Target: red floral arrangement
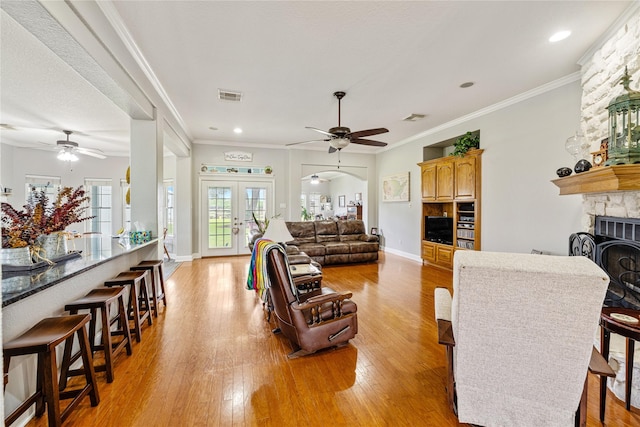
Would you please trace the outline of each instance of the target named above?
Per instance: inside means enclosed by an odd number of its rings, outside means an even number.
[[[38,236],[63,231],[68,225],[93,218],[93,216],[83,216],[88,206],[89,197],[85,195],[84,187],[80,186],[76,189],[69,187],[63,187],[59,192],[53,205],[49,206],[49,199],[44,190],[32,193],[29,199],[29,203],[23,206],[24,210],[17,210],[7,203],[2,203],[1,207],[2,213],[2,248],[18,248],[33,245]]]

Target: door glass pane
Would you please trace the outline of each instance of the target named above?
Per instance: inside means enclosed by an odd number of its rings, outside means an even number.
[[[231,214],[232,216],[231,203],[232,192],[230,187],[208,187],[208,245],[210,249],[219,248],[227,248],[231,247],[232,243]]]
[[[245,238],[243,243],[247,248],[249,239],[249,231],[253,229],[257,229],[258,227],[253,218],[254,214],[259,221],[263,221],[266,219],[267,205],[266,206],[267,191],[267,187],[246,187],[245,190],[244,201],[245,213],[244,224],[245,222],[244,234]]]

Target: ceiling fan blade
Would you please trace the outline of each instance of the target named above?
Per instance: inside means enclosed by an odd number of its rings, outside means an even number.
[[[339,151],[335,148],[336,147],[330,146],[328,150],[328,153],[333,153],[337,151]]]
[[[376,129],[371,129],[353,132],[347,135],[346,137],[351,138],[357,138],[376,135],[389,132],[388,129],[384,128],[374,128]]]
[[[100,159],[105,159],[107,158],[102,152],[98,150],[90,149],[77,148],[74,150],[81,154],[93,157]]]
[[[352,139],[351,142],[354,143],[364,145],[374,146],[381,147],[387,146],[387,143],[371,140],[357,138],[359,139]]]
[[[315,142],[325,142],[330,141],[330,139],[320,140],[321,139],[317,139],[315,140],[311,140],[298,142],[286,144],[285,146],[290,146],[294,145],[310,143]]]
[[[323,130],[318,129],[313,127],[308,127],[307,125],[306,129],[310,129],[328,136],[334,137],[338,136],[337,135],[327,132]]]

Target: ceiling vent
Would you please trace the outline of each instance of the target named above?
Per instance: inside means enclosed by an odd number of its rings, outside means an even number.
[[[242,97],[242,93],[241,92],[233,91],[218,89],[218,98],[221,100],[229,101],[240,102]]]
[[[414,122],[422,119],[426,117],[424,114],[418,114],[414,113],[404,118],[403,121],[409,121]]]

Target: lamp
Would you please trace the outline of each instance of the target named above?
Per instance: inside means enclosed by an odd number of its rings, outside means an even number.
[[[311,176],[310,183],[314,185],[315,185],[319,184],[320,180],[318,175],[315,174]]]
[[[263,236],[263,238],[279,243],[286,251],[285,241],[286,242],[294,240],[287,227],[284,219],[280,218],[272,218],[269,222],[269,224]]]
[[[63,147],[59,152],[57,156],[58,159],[64,161],[74,162],[79,160],[78,158],[73,151],[73,147]]]
[[[631,89],[630,86],[631,79],[625,66],[625,73],[619,82],[627,92],[612,100],[607,108],[609,112],[609,126],[608,159],[604,165],[631,164],[640,162],[640,92]]]

